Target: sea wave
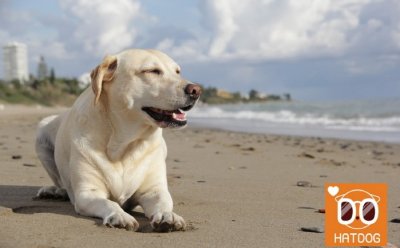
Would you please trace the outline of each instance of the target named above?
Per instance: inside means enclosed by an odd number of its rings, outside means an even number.
[[[190,112],[190,116],[196,118],[213,118],[224,119],[247,120],[259,121],[267,123],[310,126],[317,126],[329,129],[342,129],[356,131],[369,131],[386,132],[400,131],[400,116],[394,116],[378,118],[364,117],[360,116],[351,118],[339,118],[328,114],[302,113],[296,113],[290,110],[268,111],[238,110],[234,111],[230,110],[230,111],[217,107],[199,107]]]

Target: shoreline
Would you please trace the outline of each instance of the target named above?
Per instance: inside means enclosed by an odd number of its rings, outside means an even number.
[[[207,126],[207,124],[191,123],[189,118],[188,128],[208,129],[217,131],[230,132],[234,132],[246,134],[270,135],[277,136],[284,136],[296,138],[305,138],[326,139],[330,139],[347,141],[362,142],[371,142],[391,144],[396,145],[400,145],[400,141],[396,140],[380,140],[377,138],[362,138],[358,139],[354,137],[347,138],[345,137],[336,137],[322,134],[320,135],[299,134],[281,133],[270,132],[256,131],[245,131],[240,128],[234,129],[236,128],[223,128],[216,125],[212,126]]]
[[[189,119],[187,128],[201,128],[222,131],[243,133],[265,135],[272,135],[305,138],[312,138],[333,139],[360,142],[374,142],[398,145],[400,144],[400,132],[394,131],[373,131],[359,130],[337,129],[331,129],[321,126],[293,125],[288,125],[283,123],[279,125],[277,123],[261,122],[249,120],[241,120],[239,124],[234,122],[235,125],[228,125],[225,127],[220,127],[230,121],[227,119],[220,119],[215,122],[210,122],[205,118],[191,117],[189,111]],[[0,104],[0,114],[19,114],[23,113],[30,114],[40,112],[45,112],[49,111],[53,114],[69,109],[69,107],[61,106],[54,106],[52,107],[40,105],[8,104]],[[243,125],[244,122],[252,122],[253,126],[249,127]],[[255,130],[250,130],[252,128]]]
[[[217,127],[237,131],[286,135],[306,136],[336,138],[356,140],[380,141],[400,144],[400,111],[393,106],[400,100],[392,102],[388,100],[370,101],[359,101],[355,100],[351,102],[340,102],[327,104],[315,102],[283,103],[238,105],[211,106],[199,107],[188,113],[189,120],[199,125],[207,127]]]
[[[400,216],[399,180],[400,166],[400,145],[379,142],[351,141],[347,140],[262,134],[263,135],[192,127],[180,130],[165,130],[164,135],[168,149],[167,165],[168,183],[174,202],[174,210],[184,217],[189,227],[189,231],[160,234],[149,232],[149,221],[139,213],[132,213],[141,225],[141,233],[103,227],[100,219],[78,216],[69,202],[31,200],[41,185],[51,185],[51,181],[34,153],[34,138],[37,124],[42,117],[59,112],[62,108],[28,108],[17,109],[7,113],[0,111],[0,183],[0,247],[99,247],[122,246],[145,246],[150,243],[155,247],[259,247],[324,247],[324,233],[308,233],[300,231],[302,227],[315,227],[324,229],[324,215],[315,211],[324,207],[324,184],[328,182],[385,182],[388,186],[388,242],[400,246],[398,234],[400,224],[389,221]],[[301,181],[304,186],[298,186]]]

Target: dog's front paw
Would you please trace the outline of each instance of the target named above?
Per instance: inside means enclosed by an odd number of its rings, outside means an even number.
[[[67,192],[65,189],[59,188],[55,186],[45,186],[41,188],[40,188],[35,198],[36,199],[57,199],[61,200],[68,201],[69,199]]]
[[[152,216],[151,221],[151,225],[155,231],[160,232],[161,232],[182,231],[186,229],[186,224],[183,218],[180,216],[172,212],[165,212],[161,213],[158,213]]]
[[[125,228],[127,230],[131,231],[135,231],[139,228],[139,224],[134,217],[125,212],[120,211],[122,212],[117,212],[113,213],[105,218],[104,217],[103,224],[109,227]]]

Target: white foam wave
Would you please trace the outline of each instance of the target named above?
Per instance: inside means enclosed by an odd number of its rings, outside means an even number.
[[[400,117],[374,118],[356,117],[358,118],[336,118],[328,115],[318,115],[309,113],[305,114],[298,114],[288,110],[284,110],[273,112],[263,111],[261,112],[248,110],[228,111],[222,109],[218,107],[200,107],[202,108],[197,108],[190,112],[190,117],[201,118],[221,118],[225,119],[248,120],[261,121],[269,123],[276,123],[296,125],[321,126],[328,129],[343,129],[357,131],[386,131],[391,132],[396,131],[400,131]]]

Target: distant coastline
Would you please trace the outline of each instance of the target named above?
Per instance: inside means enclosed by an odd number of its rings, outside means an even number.
[[[243,94],[239,92],[231,92],[213,87],[203,87],[203,91],[202,95],[200,99],[203,103],[210,104],[221,104],[244,103],[266,102],[271,101],[290,101],[293,99],[289,93],[285,93],[281,95],[275,94],[268,94],[260,92],[252,88],[247,95]]]
[[[31,76],[29,81],[22,83],[16,80],[10,82],[0,81],[0,102],[4,103],[19,104],[38,104],[48,106],[70,106],[82,91],[86,88],[88,84],[82,85],[76,78],[57,78],[53,76],[40,80]],[[203,87],[203,93],[199,100],[203,103],[213,105],[243,103],[251,103],[275,101],[291,101],[292,99],[291,95],[287,93],[279,95],[260,92],[254,89],[250,90],[247,95],[239,92],[232,92],[214,87]]]
[[[10,82],[0,81],[0,103],[17,104],[32,105],[37,104],[47,106],[70,106],[83,90],[79,85],[78,79],[62,78],[50,78],[41,80],[31,77],[29,81],[21,83],[19,80],[14,80]]]

